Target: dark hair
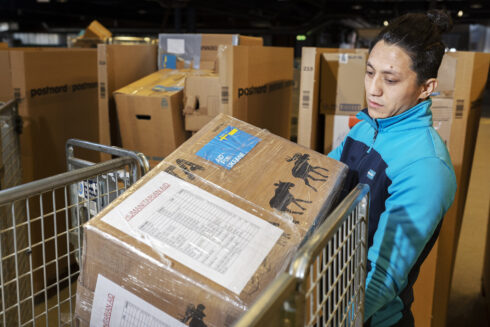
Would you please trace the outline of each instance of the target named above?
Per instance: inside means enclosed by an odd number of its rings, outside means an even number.
[[[425,14],[421,13],[409,13],[397,18],[386,27],[384,27],[370,45],[369,53],[379,41],[383,41],[389,44],[399,46],[405,50],[412,60],[412,69],[417,75],[417,80],[420,85],[429,78],[436,78],[441,61],[445,51],[445,46],[441,38],[441,34],[452,29],[452,21],[449,15],[440,10],[431,10]]]

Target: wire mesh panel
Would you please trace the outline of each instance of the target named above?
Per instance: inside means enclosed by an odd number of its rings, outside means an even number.
[[[306,286],[306,304],[307,308],[305,317],[306,321],[305,326],[354,326],[353,322],[357,321],[361,322],[362,309],[361,305],[364,297],[364,290],[361,276],[365,268],[364,258],[365,254],[362,242],[363,221],[357,217],[358,207],[343,223],[310,266]]]
[[[131,173],[138,164],[133,158],[123,157],[19,186],[0,191],[0,219],[2,226],[0,233],[0,326],[58,326],[71,325],[75,307],[76,281],[79,274],[80,251],[82,243],[82,222],[94,212],[101,210],[103,201],[107,201],[120,194],[132,184],[132,180],[124,177]],[[73,185],[93,185],[88,181],[96,181],[95,187],[87,198],[81,197],[75,203],[70,197],[70,190]],[[94,209],[92,213],[86,211],[87,208]]]
[[[0,102],[0,189],[4,189],[21,184],[22,174],[20,156],[19,135],[21,127],[21,120],[17,110],[17,103],[13,100],[5,103]]]
[[[368,208],[368,198],[369,186],[360,184],[344,199],[302,246],[293,259],[288,273],[275,280],[241,318],[236,322],[235,327],[256,326],[313,326],[317,327],[324,326],[363,326],[364,295],[366,272],[366,259]]]
[[[304,292],[305,300],[304,325],[309,327],[332,326],[363,326],[363,314],[364,288],[366,272],[367,218],[368,197],[367,192],[361,196],[363,188],[359,186],[328,218],[324,224],[317,232],[325,236],[322,241],[310,242],[305,245],[292,263],[290,273],[303,281],[300,289]],[[354,199],[355,192],[359,194]]]

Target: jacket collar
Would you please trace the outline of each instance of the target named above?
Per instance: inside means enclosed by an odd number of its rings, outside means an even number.
[[[369,123],[374,128],[379,131],[384,130],[403,130],[424,127],[432,126],[432,115],[430,108],[432,103],[431,98],[420,103],[398,115],[386,118],[374,119],[369,116],[367,108],[364,109],[357,114],[356,117]]]

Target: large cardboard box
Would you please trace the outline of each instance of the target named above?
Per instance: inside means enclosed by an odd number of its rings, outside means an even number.
[[[5,51],[9,48],[6,48],[0,51],[0,102],[6,102],[14,98],[11,79],[10,66],[9,51]]]
[[[346,166],[332,159],[226,115],[220,114],[87,224],[84,227],[83,269],[78,282],[76,315],[83,325],[88,325],[90,319],[103,320],[108,297],[114,320],[117,313],[116,303],[110,294],[129,292],[145,302],[140,308],[150,313],[149,303],[161,313],[155,313],[155,318],[178,324],[179,319],[183,327],[191,320],[210,326],[230,326],[249,306],[278,274],[286,268],[288,262],[302,240],[333,206],[346,171]],[[305,170],[322,180],[309,180]],[[109,285],[113,291],[99,291]],[[107,282],[104,277],[118,285]],[[125,291],[116,291],[121,286]]]
[[[348,116],[346,115],[330,114],[326,114],[325,117],[324,147],[323,153],[327,154],[331,151],[337,147],[342,143],[349,132],[360,120],[353,115]]]
[[[456,78],[457,58],[446,53],[443,57],[438,73],[437,79],[438,81],[438,85],[431,96],[433,97],[452,98],[454,95],[454,91]]]
[[[431,97],[432,102],[431,109],[433,116],[433,127],[439,134],[445,143],[447,147],[449,147],[452,119],[453,102],[454,104],[453,98]]]
[[[348,115],[354,115],[361,110],[366,107],[364,84],[364,80],[366,68],[367,53],[324,53],[321,58],[320,104],[320,113],[327,114]]]
[[[121,127],[122,146],[127,149],[141,152],[148,157],[152,167],[173,151],[187,139],[189,135],[185,132],[183,116],[183,91],[185,78],[193,74],[209,74],[209,71],[184,69],[180,70],[172,70],[168,69],[155,72],[114,92],[119,126]]]
[[[182,68],[207,69],[215,69],[215,62],[217,58],[219,45],[239,45],[262,46],[263,42],[262,37],[243,36],[238,34],[193,34],[189,33],[183,34],[176,33],[170,34],[164,33],[159,35],[159,44],[158,65],[159,69],[167,68],[171,69]]]
[[[289,139],[292,96],[293,58],[293,48],[241,46],[220,46],[220,52],[218,58],[218,78],[212,76],[190,79],[185,91],[186,99],[185,111],[186,115],[186,129],[195,132],[219,113],[224,113],[270,131],[275,134]],[[197,99],[207,99],[198,103],[200,108],[202,102],[206,102],[207,110],[195,109]],[[215,102],[218,96],[218,103]]]
[[[99,136],[99,144],[122,146],[115,104],[113,96],[114,91],[121,88],[154,72],[157,70],[156,60],[157,54],[157,46],[142,44],[135,45],[99,44],[97,50],[98,78]]]
[[[298,120],[298,144],[308,147],[317,151],[323,151],[323,131],[324,119],[319,113],[320,97],[321,65],[321,58],[323,53],[346,53],[363,54],[367,53],[367,49],[346,49],[328,48],[302,47],[301,70],[300,98]]]
[[[24,122],[24,129],[20,137],[21,154],[24,182],[36,180],[61,173],[66,171],[65,143],[70,138],[78,138],[94,142],[98,141],[97,82],[96,50],[87,49],[15,49],[9,50],[10,69],[12,88],[17,99],[19,112]],[[39,217],[43,212],[44,236],[45,242],[41,242],[42,238],[41,220],[33,221],[31,228],[32,256],[32,267],[35,271],[34,276],[34,292],[44,287],[44,280],[49,284],[55,283],[57,279],[56,272],[63,276],[67,272],[66,239],[53,237],[55,222],[58,230],[66,230],[65,219],[54,219],[53,204],[62,209],[65,199],[61,192],[51,192],[43,197],[43,203],[31,203],[30,217]],[[97,161],[97,154],[80,152],[81,156],[91,161]],[[45,275],[41,268],[48,262]],[[56,261],[55,253],[63,258]],[[54,243],[57,238],[58,242],[57,252]]]
[[[487,314],[490,315],[490,207],[488,216],[487,225],[486,244],[485,249],[484,260],[482,280],[482,287],[487,305]]]
[[[267,129],[272,133],[288,139],[290,135],[290,125],[293,77],[293,48],[245,46],[220,46],[220,52],[218,60],[218,71],[221,87],[221,112],[225,113],[259,127]]]
[[[458,186],[454,202],[444,218],[437,245],[433,248],[426,262],[422,265],[418,280],[414,286],[414,295],[415,299],[413,309],[416,326],[433,326],[441,327],[446,326],[447,311],[455,257],[462,221],[477,134],[481,108],[481,99],[486,85],[489,68],[490,54],[474,52],[452,52],[445,55],[457,61],[454,88],[452,110],[452,121],[448,148],[455,171]]]

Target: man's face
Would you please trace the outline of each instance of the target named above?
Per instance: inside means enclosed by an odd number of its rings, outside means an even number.
[[[380,40],[371,51],[368,59],[365,77],[365,89],[369,115],[373,118],[386,118],[400,114],[417,104],[419,100],[424,98],[428,95],[423,94],[424,87],[417,84],[417,75],[411,68],[412,61],[406,52],[400,47],[396,45],[390,45]]]

